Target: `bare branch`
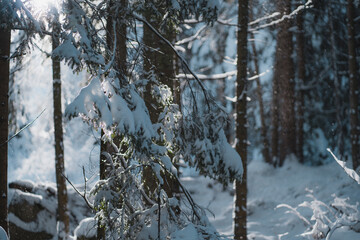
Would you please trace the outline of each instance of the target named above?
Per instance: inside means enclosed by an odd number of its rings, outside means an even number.
[[[27,124],[25,126],[12,136],[6,141],[0,144],[0,147],[4,145],[5,144],[6,144],[11,140],[18,135],[27,128],[31,126],[43,113],[46,109],[44,109],[34,120]]]
[[[94,208],[93,204],[90,203],[85,194],[85,192],[82,194],[73,184],[63,173],[62,175],[73,188],[85,201],[87,205],[90,209],[94,210]]]

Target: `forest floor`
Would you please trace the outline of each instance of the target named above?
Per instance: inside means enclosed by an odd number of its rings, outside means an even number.
[[[296,207],[303,202],[312,200],[309,194],[328,205],[333,202],[335,196],[349,199],[350,205],[360,201],[360,185],[353,181],[334,160],[329,164],[317,167],[300,165],[295,159],[288,159],[282,167],[276,169],[259,159],[254,158],[248,165],[248,238],[252,240],[280,240],[313,239],[310,235],[301,237],[301,234],[312,230],[298,217],[292,213],[287,213],[287,208],[275,208],[280,204],[287,204],[292,207]],[[54,183],[53,148],[46,126],[38,123],[30,130],[31,134],[15,139],[10,144],[9,181],[20,180],[29,180],[44,183]],[[219,232],[231,238],[233,231],[233,214],[234,190],[232,184],[226,187],[210,179],[199,176],[193,169],[186,169],[182,181],[198,204],[208,209],[208,218]],[[67,159],[66,164],[67,173],[72,181],[77,184],[83,184],[82,165],[86,168],[88,178],[96,180],[98,151],[98,147],[94,147],[96,140],[96,133],[89,133],[86,126],[78,119],[67,126],[66,130],[65,145]],[[360,239],[360,234],[346,227],[336,229],[330,240],[353,240]],[[312,211],[303,207],[298,210],[311,222]],[[79,138],[76,134],[72,135],[79,127],[84,134]],[[16,150],[16,146],[21,146]],[[44,119],[49,117],[45,115]],[[77,141],[73,140],[77,137]]]
[[[294,214],[286,212],[288,209],[283,207],[277,208],[278,204],[287,204],[294,208],[303,202],[312,200],[311,195],[320,201],[328,205],[333,202],[335,195],[340,198],[349,198],[348,203],[353,204],[360,201],[360,185],[347,176],[341,167],[335,162],[326,165],[315,167],[306,166],[299,164],[295,159],[289,159],[283,167],[276,169],[259,160],[253,160],[248,167],[248,239],[257,240],[313,239],[311,235],[301,236],[301,234],[312,230],[301,219]],[[202,177],[186,177],[183,180],[187,188],[193,195],[195,201],[209,210],[208,215],[209,219],[219,232],[228,236],[232,236],[233,230],[232,222],[233,218],[233,211],[234,191],[231,185],[226,188],[210,179]],[[351,240],[360,239],[360,233],[355,232],[347,227],[343,227],[336,230],[330,239],[333,240]],[[313,211],[302,207],[298,209],[301,214],[310,221]]]

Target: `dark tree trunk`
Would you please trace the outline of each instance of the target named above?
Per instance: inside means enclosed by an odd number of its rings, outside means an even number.
[[[237,54],[238,58],[237,67],[237,87],[236,120],[236,136],[237,140],[236,145],[236,150],[241,157],[244,170],[242,182],[236,181],[235,185],[236,189],[235,204],[235,210],[234,239],[238,240],[241,239],[247,239],[247,162],[247,105],[246,101],[247,95],[247,61],[248,53],[247,44],[248,30],[247,32],[248,24],[248,0],[239,0],[238,17],[238,22],[239,28],[237,34]]]
[[[123,24],[125,20],[126,14],[125,10],[127,9],[127,0],[113,1],[115,0],[109,0],[107,8],[106,40],[109,51],[107,58],[110,62],[113,53],[115,53],[115,59],[113,67],[118,71],[118,76],[120,83],[126,78],[127,74],[127,54],[126,41],[127,29],[125,24]],[[100,161],[99,165],[100,169],[100,179],[106,179],[106,159],[102,153],[108,153],[113,156],[116,152],[111,143],[105,141],[101,141],[100,152]],[[105,228],[98,224],[97,235],[97,240],[105,240]],[[113,143],[118,146],[120,145],[121,137],[116,135],[113,140]],[[105,136],[103,130],[101,130],[101,137]],[[116,44],[116,50],[113,49]]]
[[[337,55],[336,53],[337,49],[337,45],[335,39],[335,34],[333,18],[334,19],[332,8],[330,3],[329,5],[329,19],[330,23],[329,25],[330,29],[331,49],[331,53],[332,55],[331,60],[332,70],[333,68],[334,82],[335,104],[336,108],[337,130],[337,146],[339,153],[339,157],[341,160],[344,153],[344,132],[343,130],[344,128],[342,119],[344,118],[343,113],[343,108],[341,100],[341,89],[339,77],[339,73],[337,63]]]
[[[60,61],[58,57],[52,58],[53,80],[53,93],[54,115],[54,122],[55,144],[55,163],[56,173],[57,193],[58,201],[57,220],[60,224],[60,228],[59,231],[63,232],[66,236],[61,237],[60,234],[58,239],[66,239],[69,233],[69,219],[67,206],[68,200],[67,192],[66,183],[64,176],[65,172],[64,159],[63,127],[62,124],[62,114],[61,91],[61,76]],[[53,30],[52,45],[53,50],[59,46],[59,41],[58,34],[60,31],[60,26],[56,22],[53,26]]]
[[[0,90],[0,167],[1,165],[0,177],[0,226],[4,228],[8,233],[8,224],[7,217],[8,213],[7,204],[8,189],[7,184],[7,175],[8,161],[7,157],[8,153],[8,146],[7,142],[8,136],[8,104],[9,82],[9,62],[11,34],[10,29],[6,28],[0,28]]]
[[[360,166],[359,151],[359,141],[358,118],[358,95],[357,97],[358,82],[357,84],[358,79],[356,61],[355,36],[354,20],[355,10],[353,0],[348,0],[347,10],[348,24],[347,22],[348,34],[348,51],[349,57],[348,62],[349,66],[350,98],[350,112],[349,110],[350,118],[350,136],[352,151],[352,156],[353,168],[356,169]]]
[[[273,79],[272,90],[272,103],[271,110],[272,114],[271,125],[271,148],[272,152],[271,153],[272,161],[274,165],[278,164],[279,156],[279,96],[278,92],[279,90],[279,86],[278,79],[274,77]]]
[[[168,86],[171,90],[176,99],[180,104],[180,84],[174,84],[176,72],[175,57],[171,48],[164,42],[158,38],[158,37],[148,26],[144,25],[144,30],[143,41],[145,45],[144,54],[144,69],[147,75],[147,79],[151,80],[154,75],[160,83]],[[149,7],[148,9],[144,14],[146,20],[166,38],[169,42],[174,43],[176,35],[174,27],[171,22],[166,22],[162,24],[162,19],[151,10]],[[152,123],[157,123],[160,114],[162,110],[160,106],[156,102],[151,93],[154,83],[150,81],[146,87],[146,92],[144,95],[144,99],[149,112]],[[149,167],[144,169],[143,176],[145,190],[151,195],[158,187],[158,182],[151,168]],[[169,197],[173,197],[175,192],[179,192],[179,187],[175,179],[171,178],[170,174],[166,173],[163,189],[164,189]],[[165,1],[152,1],[152,3],[156,4],[158,10],[166,14],[166,5]],[[153,50],[158,48],[162,53]]]
[[[295,106],[294,83],[294,69],[292,57],[293,49],[292,34],[289,30],[291,26],[291,22],[289,20],[285,20],[278,24],[279,29],[277,37],[277,45],[276,49],[274,78],[278,81],[278,86],[280,117],[280,139],[279,166],[283,165],[285,159],[288,155],[296,153],[296,129]],[[284,14],[289,14],[291,10],[291,0],[283,0],[277,2],[278,6],[278,11]]]
[[[297,98],[298,96],[297,103],[297,107],[298,105],[297,112],[298,117],[297,120],[297,145],[296,150],[298,159],[302,164],[304,161],[303,151],[304,139],[303,131],[304,123],[304,94],[302,89],[305,79],[305,69],[304,46],[304,40],[303,17],[303,12],[299,12],[297,16],[297,30],[298,28],[297,37],[297,50],[296,48],[297,56],[298,80],[298,86]]]

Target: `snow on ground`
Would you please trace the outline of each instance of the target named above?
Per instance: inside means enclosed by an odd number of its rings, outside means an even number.
[[[253,160],[248,166],[248,209],[249,213],[248,220],[248,239],[264,240],[309,239],[298,235],[309,231],[303,222],[298,217],[291,213],[286,213],[287,209],[275,207],[280,204],[287,204],[294,207],[303,202],[312,200],[307,195],[311,192],[319,200],[327,204],[332,203],[334,193],[337,197],[350,198],[349,203],[354,204],[360,200],[360,185],[347,176],[340,166],[334,161],[330,164],[316,167],[305,166],[300,164],[295,159],[288,159],[283,167],[276,169],[259,160]],[[233,199],[234,190],[229,186],[226,190],[219,184],[207,178],[201,177],[187,177],[183,179],[185,185],[198,203],[209,210],[208,215],[209,219],[220,233],[230,236],[233,232],[232,228],[233,214]],[[346,228],[337,229],[330,240],[351,240],[360,239],[360,234]],[[311,212],[302,207],[301,213],[310,220]]]

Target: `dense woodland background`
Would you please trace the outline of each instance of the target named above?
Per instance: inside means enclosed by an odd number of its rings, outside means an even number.
[[[350,240],[359,237],[360,213],[356,201],[360,200],[359,188],[346,181],[351,181],[334,159],[360,184],[356,171],[360,164],[359,114],[360,8],[357,0],[322,1],[210,0],[154,0],[150,1],[112,0],[20,1],[0,0],[0,167],[0,226],[10,233],[11,239],[62,239],[321,239],[343,239],[333,234],[337,229]],[[220,224],[208,219],[209,215],[191,196],[202,201],[200,197],[203,185],[212,186],[207,190],[225,197],[215,205],[215,210],[230,206],[233,226],[219,229]],[[49,211],[49,219],[54,218],[55,224],[46,221],[40,210],[29,213],[13,212],[25,202],[33,206],[38,205]],[[298,217],[284,219],[283,224],[276,225],[272,219],[283,218],[269,212],[275,208],[287,208]],[[252,223],[258,214],[265,233],[254,229]],[[305,195],[313,200],[301,203],[298,197]],[[282,234],[268,229],[281,225]],[[311,213],[299,211],[300,206],[309,208]],[[279,198],[270,203],[266,199],[272,199],[277,194]],[[28,215],[41,216],[30,221]],[[321,186],[310,190],[312,184]],[[284,190],[281,194],[274,187]],[[317,200],[317,193],[324,198]],[[36,223],[47,227],[35,227]]]

